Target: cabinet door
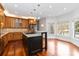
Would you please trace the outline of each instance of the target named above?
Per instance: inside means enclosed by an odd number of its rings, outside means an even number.
[[[4,45],[5,47],[8,42],[8,38],[7,35],[3,36],[2,39],[3,39],[5,44]]]
[[[2,20],[2,16],[0,16],[0,30],[3,26],[3,25],[2,22],[3,24]]]
[[[20,27],[27,28],[28,28],[28,20],[22,20],[22,26]]]
[[[1,6],[0,4],[0,16],[3,16],[4,15],[4,11]]]
[[[14,18],[10,17],[7,17],[6,15],[5,20],[5,26],[6,28],[10,28],[14,27]],[[7,21],[6,22],[6,20],[7,20]]]
[[[13,35],[12,33],[8,33],[7,36],[8,41],[14,40]]]
[[[14,35],[14,40],[18,40],[22,39],[22,34],[19,32],[15,32]]]
[[[4,23],[5,17],[0,15],[0,28],[3,28],[5,24]]]
[[[10,28],[11,24],[10,18],[9,17],[5,17],[5,26],[6,28]]]
[[[27,41],[28,49],[29,55],[37,53],[41,51],[42,51],[42,37],[41,36],[37,36],[35,37],[30,37],[26,39]]]

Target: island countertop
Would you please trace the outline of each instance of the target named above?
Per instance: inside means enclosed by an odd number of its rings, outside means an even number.
[[[39,33],[29,34],[23,33],[25,36],[30,37],[41,36],[41,33]]]
[[[3,33],[0,34],[0,38],[1,38],[5,35],[9,33],[7,32]]]
[[[23,34],[28,37],[40,36],[42,35],[40,34],[47,31],[36,31],[35,33],[29,34],[28,34],[24,32]]]

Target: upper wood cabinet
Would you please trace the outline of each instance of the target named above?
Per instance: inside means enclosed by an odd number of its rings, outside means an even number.
[[[5,26],[3,27],[7,28],[11,28],[14,27],[14,22],[15,22],[14,18],[6,16],[5,17],[5,21],[4,22]]]
[[[38,24],[36,23],[38,22],[34,19],[27,19],[29,20],[29,24],[32,25]]]
[[[0,3],[0,16],[3,16],[4,14],[4,9]]]
[[[32,19],[27,19],[17,18],[13,17],[5,16],[5,18],[3,22],[4,24],[4,28],[29,28],[30,25],[35,25],[36,24],[36,20]]]
[[[4,10],[1,4],[0,5],[0,29],[3,28],[4,24],[4,18],[5,20],[4,14]]]
[[[28,28],[29,27],[28,24],[29,26],[28,20],[24,19],[22,19],[22,24],[21,24],[23,28]]]

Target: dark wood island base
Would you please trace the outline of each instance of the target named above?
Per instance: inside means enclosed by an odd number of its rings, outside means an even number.
[[[45,51],[47,50],[47,33],[46,32],[43,32],[39,34],[25,34],[23,35],[23,45],[24,45],[25,52],[27,53],[27,51],[29,56],[31,56],[37,54],[38,52],[42,52],[45,49]],[[45,43],[45,46],[43,47],[43,42]],[[44,37],[44,38],[43,38]],[[43,39],[44,39],[44,40]],[[27,48],[27,49],[26,49]]]

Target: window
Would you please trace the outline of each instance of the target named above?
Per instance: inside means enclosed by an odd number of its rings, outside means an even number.
[[[78,37],[79,39],[79,21],[76,21],[75,24],[75,37]]]
[[[57,25],[57,33],[63,35],[67,35],[69,32],[69,23],[67,22],[58,22]]]

